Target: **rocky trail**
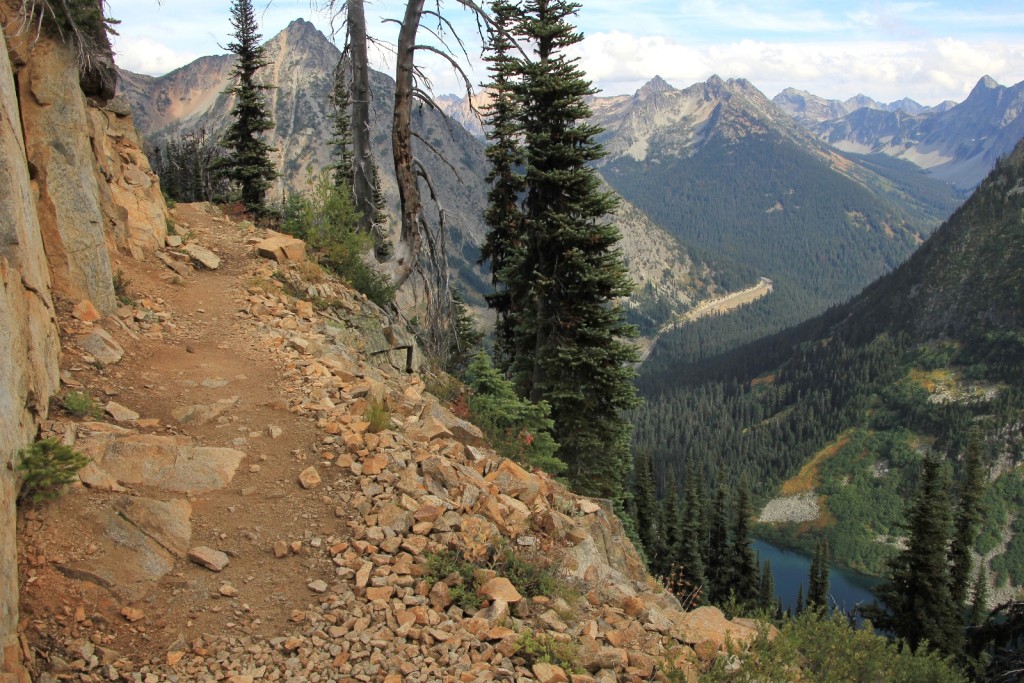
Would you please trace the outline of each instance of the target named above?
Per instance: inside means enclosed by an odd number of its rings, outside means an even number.
[[[88,394],[103,412],[75,416],[55,405],[42,429],[92,458],[78,483],[53,502],[20,510],[18,525],[22,650],[36,681],[330,681],[649,680],[663,677],[667,661],[690,681],[732,641],[749,641],[756,626],[743,620],[728,621],[713,607],[684,613],[675,599],[650,578],[606,504],[572,495],[552,479],[496,457],[478,430],[431,396],[419,375],[405,373],[405,352],[376,353],[412,340],[371,303],[298,259],[294,244],[276,247],[281,264],[256,254],[266,231],[227,218],[210,205],[179,205],[172,213],[178,236],[151,258],[120,262],[123,303],[115,315],[101,318],[85,301],[60,306],[62,395]],[[551,568],[563,588],[548,595],[523,596],[490,562],[495,547],[507,547],[530,563]],[[477,566],[473,579],[480,607],[459,607],[453,595],[466,588],[458,574],[431,578],[428,559],[453,550]],[[526,642],[567,645],[564,661],[542,661]]]

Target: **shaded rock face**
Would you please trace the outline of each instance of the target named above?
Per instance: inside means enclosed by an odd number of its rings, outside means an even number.
[[[104,111],[88,104],[75,58],[69,49],[42,36],[16,35],[15,11],[8,0],[0,0],[0,23],[5,27],[0,52],[0,346],[9,352],[0,354],[0,663],[0,668],[15,666],[18,659],[16,637],[18,594],[15,542],[15,504],[17,489],[14,464],[19,450],[34,439],[52,396],[59,388],[59,339],[52,292],[78,299],[90,299],[101,312],[111,312],[116,307],[108,249],[117,248],[138,258],[159,245],[166,231],[166,209],[155,178],[141,150],[128,111],[112,100]],[[110,88],[92,86],[94,94],[111,95]]]
[[[78,69],[70,49],[48,41],[39,41],[33,48],[28,62],[18,75],[21,108],[28,157],[36,190],[39,221],[56,291],[73,298],[89,298],[100,311],[110,313],[117,305],[111,281],[111,268],[103,233],[103,217],[92,148],[86,133],[90,128],[90,119],[83,94],[78,86]]]
[[[19,117],[17,94],[7,47],[4,39],[0,51],[0,348],[25,352],[0,354],[0,650],[16,647],[17,599],[18,591],[15,543],[15,479],[11,466],[19,449],[32,440],[38,420],[45,418],[49,397],[59,385],[57,362],[59,344],[53,305],[49,292],[50,281],[34,205]]]

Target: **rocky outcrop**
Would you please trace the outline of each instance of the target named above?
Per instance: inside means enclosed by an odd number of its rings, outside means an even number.
[[[116,307],[109,250],[115,248],[142,259],[146,250],[161,244],[166,228],[166,210],[157,183],[139,146],[127,109],[115,101],[103,108],[89,102],[80,85],[79,67],[70,48],[27,30],[19,33],[16,13],[7,0],[0,0],[0,22],[4,27],[0,58],[0,347],[5,350],[0,356],[0,648],[4,649],[0,671],[16,667],[18,590],[15,544],[15,505],[17,490],[15,461],[19,450],[34,439],[47,413],[50,398],[59,388],[58,354],[60,346],[54,298],[63,295],[74,301],[89,299],[102,312],[109,313]]]
[[[37,422],[46,416],[48,399],[58,386],[57,361],[59,346],[53,303],[49,294],[50,283],[25,155],[13,71],[4,40],[0,53],[0,347],[6,351],[0,355],[0,650],[14,654],[18,648],[16,636],[18,581],[15,559],[15,512],[16,484],[12,467],[18,450],[33,439]]]

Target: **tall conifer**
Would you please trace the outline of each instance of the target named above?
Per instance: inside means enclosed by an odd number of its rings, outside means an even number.
[[[486,179],[490,185],[484,219],[488,232],[481,250],[481,262],[490,261],[495,292],[486,296],[488,307],[496,312],[494,353],[496,367],[507,370],[514,356],[516,311],[521,308],[524,294],[521,289],[526,283],[516,278],[517,260],[522,257],[522,214],[519,203],[525,188],[525,179],[522,173],[524,150],[521,143],[522,105],[517,91],[523,66],[522,60],[516,59],[510,32],[514,30],[519,8],[504,0],[497,0],[490,5],[495,25],[490,29],[485,55],[491,80],[487,87],[492,99],[484,108],[488,144],[486,155],[491,166]],[[511,291],[512,285],[519,285],[515,292]]]
[[[710,603],[720,604],[728,599],[731,583],[731,575],[728,500],[724,483],[719,483],[709,517],[708,557],[705,571],[708,584]]]
[[[233,119],[220,142],[229,153],[221,168],[226,177],[239,187],[245,208],[258,214],[264,212],[266,192],[277,175],[269,155],[273,150],[262,137],[264,132],[273,129],[274,125],[263,93],[273,87],[256,82],[256,71],[270,63],[265,56],[265,48],[261,44],[251,0],[234,0],[231,7],[231,24],[234,29],[233,40],[226,48],[237,56],[231,75],[235,83],[224,92],[235,96],[235,105],[231,112]]]
[[[905,639],[915,649],[924,641],[945,654],[959,654],[962,639],[961,622],[962,605],[954,605],[951,595],[947,547],[950,538],[951,516],[949,477],[943,464],[932,456],[925,459],[918,491],[908,510],[905,522],[909,537],[906,548],[890,560],[888,580],[875,589],[876,595],[884,601],[884,606],[875,605],[867,612],[876,626],[886,629]]]
[[[679,547],[676,556],[676,562],[680,566],[687,581],[695,588],[705,586],[705,567],[703,559],[706,530],[704,522],[706,515],[704,499],[701,494],[702,486],[691,467],[687,480]],[[706,588],[701,592],[706,596]]]
[[[749,490],[745,481],[741,481],[737,492],[730,551],[729,572],[731,576],[731,588],[740,602],[747,605],[752,605],[757,601],[759,589],[759,567],[752,545],[750,523],[753,513]]]
[[[580,5],[562,0],[525,0],[519,31],[534,47],[534,58],[525,64],[521,89],[527,192],[524,207],[524,254],[516,260],[516,273],[507,280],[510,291],[521,287],[516,316],[513,373],[520,391],[534,401],[547,400],[552,407],[560,458],[569,465],[566,473],[577,492],[619,500],[631,462],[629,451],[630,425],[624,413],[639,404],[632,380],[638,351],[626,340],[636,334],[615,301],[633,291],[622,256],[616,248],[622,234],[607,218],[617,203],[612,193],[603,191],[592,163],[605,155],[595,137],[601,130],[585,122],[592,114],[584,98],[596,93],[574,59],[565,53],[583,39],[570,22]]]
[[[954,604],[963,608],[967,595],[972,573],[972,551],[979,524],[982,518],[982,498],[984,491],[984,476],[981,460],[981,447],[978,432],[972,431],[968,443],[963,475],[955,518],[955,529],[950,549],[950,593]]]

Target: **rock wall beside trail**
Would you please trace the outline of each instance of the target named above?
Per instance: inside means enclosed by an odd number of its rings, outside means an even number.
[[[111,262],[111,250],[140,259],[164,242],[167,212],[156,178],[140,148],[127,105],[116,98],[107,104],[89,100],[80,87],[79,69],[72,50],[32,30],[22,30],[14,0],[0,0],[0,24],[3,28],[0,50],[0,349],[0,464],[0,648],[4,649],[0,672],[16,666],[18,589],[15,538],[16,461],[18,451],[37,436],[39,422],[46,418],[50,398],[59,390],[59,336],[54,301],[57,296],[76,301],[89,298],[100,311],[109,313],[116,307]]]
[[[33,439],[37,421],[46,416],[48,398],[58,387],[57,361],[59,346],[54,309],[50,294],[50,279],[35,211],[34,190],[27,167],[14,77],[5,42],[0,52],[0,346],[4,351],[0,356],[0,647],[5,653],[18,648],[16,639],[18,581],[16,560],[15,475],[12,470],[17,450]]]

